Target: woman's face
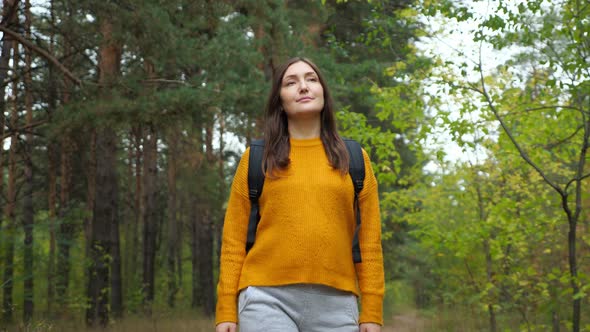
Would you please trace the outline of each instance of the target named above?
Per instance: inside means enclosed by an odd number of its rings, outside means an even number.
[[[287,114],[287,118],[300,117],[317,116],[322,110],[324,106],[324,93],[322,85],[317,74],[310,65],[302,61],[299,61],[289,66],[284,74],[281,84],[280,96],[283,108]]]

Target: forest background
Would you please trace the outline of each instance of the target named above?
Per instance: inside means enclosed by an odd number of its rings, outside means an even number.
[[[341,135],[357,139],[370,154],[380,186],[386,282],[385,317],[388,328],[406,324],[416,331],[590,331],[588,298],[590,245],[587,151],[590,135],[590,2],[583,0],[480,1],[426,0],[379,1],[213,0],[120,0],[116,1],[60,0],[36,1],[2,0],[0,86],[0,194],[0,249],[1,331],[80,331],[83,327],[135,331],[212,331],[220,239],[225,205],[234,170],[245,147],[261,133],[264,104],[273,67],[293,55],[308,56],[323,69],[337,105]],[[461,27],[460,36],[477,47],[475,54],[464,54],[452,43],[446,51],[418,47]],[[444,146],[453,143],[463,156],[449,158]],[[493,52],[503,55],[500,61],[490,59]]]

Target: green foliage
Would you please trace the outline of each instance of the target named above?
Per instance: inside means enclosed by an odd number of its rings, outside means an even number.
[[[457,165],[435,179],[422,201],[421,210],[411,217],[413,223],[420,223],[416,233],[425,249],[434,257],[435,272],[446,286],[440,296],[446,302],[460,300],[475,304],[482,314],[489,314],[489,304],[493,307],[496,315],[505,315],[516,309],[521,315],[521,328],[545,330],[551,326],[549,314],[559,318],[565,327],[571,317],[565,307],[577,299],[585,299],[587,267],[582,263],[588,254],[587,247],[578,246],[579,276],[573,277],[564,258],[569,245],[567,235],[575,224],[585,218],[586,181],[581,180],[585,176],[584,153],[587,142],[587,90],[583,90],[587,69],[586,60],[581,55],[588,51],[587,44],[580,43],[577,29],[587,30],[585,16],[587,7],[577,6],[575,1],[567,1],[562,5],[552,1],[530,1],[517,5],[502,1],[493,4],[494,9],[482,15],[475,10],[478,3],[429,2],[422,10],[429,15],[439,13],[450,22],[469,20],[478,26],[471,38],[478,43],[487,44],[512,56],[508,61],[489,72],[482,72],[486,54],[482,54],[473,67],[479,77],[475,78],[467,74],[469,67],[466,62],[441,60],[434,81],[443,85],[438,90],[448,93],[456,109],[438,113],[437,117],[464,151],[478,151],[486,155]],[[575,210],[582,211],[579,220],[570,212]],[[572,284],[578,285],[579,291],[572,294]]]
[[[34,157],[37,174],[35,253],[36,270],[47,269],[49,223],[74,225],[71,280],[64,311],[81,318],[85,309],[86,242],[82,229],[90,214],[86,209],[91,129],[104,125],[115,129],[120,138],[117,158],[121,195],[121,247],[124,252],[125,304],[128,313],[142,312],[143,300],[141,269],[130,265],[134,235],[141,234],[141,225],[132,228],[141,212],[135,210],[135,155],[143,146],[129,133],[151,124],[158,134],[157,213],[161,226],[158,240],[155,311],[170,313],[167,303],[167,199],[171,190],[167,182],[172,132],[178,136],[177,176],[178,218],[182,225],[181,279],[176,306],[188,309],[192,299],[190,235],[194,213],[207,212],[219,229],[229,184],[245,141],[259,133],[271,68],[292,55],[308,56],[323,69],[336,103],[341,135],[359,140],[370,155],[379,182],[387,283],[385,305],[388,313],[414,306],[432,311],[441,320],[434,330],[454,330],[449,325],[467,330],[485,330],[490,307],[498,317],[499,330],[549,330],[553,314],[566,326],[570,299],[587,300],[590,271],[584,262],[575,280],[581,287],[573,293],[567,263],[567,225],[562,202],[542,176],[520,157],[521,150],[569,195],[565,203],[574,208],[576,189],[582,189],[582,205],[586,204],[587,178],[576,180],[587,130],[589,75],[586,61],[589,6],[577,6],[578,2],[530,1],[514,4],[507,1],[493,2],[483,18],[472,6],[489,4],[483,1],[325,1],[309,3],[276,1],[127,1],[123,2],[55,1],[56,25],[44,11],[37,16],[39,44],[48,49],[47,30],[56,34],[55,52],[86,84],[72,90],[41,66],[35,72],[36,120],[48,119],[35,143]],[[429,23],[420,14],[446,16],[450,27],[457,22],[470,22],[478,27],[469,38],[510,55],[510,59],[479,79],[470,74],[481,66],[458,59],[431,59],[419,53],[415,41],[430,36],[425,30]],[[49,221],[46,184],[48,140],[59,142],[67,133],[78,143],[73,160],[73,197],[64,217]],[[111,87],[97,86],[97,47],[100,43],[98,13],[107,11],[114,22],[115,38],[123,46],[120,75]],[[429,145],[442,128],[467,156],[476,150],[476,157],[453,164],[440,148]],[[16,231],[15,298],[22,298],[22,233]],[[48,280],[42,271],[35,275],[35,303],[43,309]],[[49,110],[49,91],[53,84],[72,93],[68,102],[57,100],[57,108]],[[581,262],[587,261],[590,238],[585,232],[579,237]],[[498,125],[498,115],[521,148],[520,152],[508,134]],[[469,305],[458,317],[448,307]],[[427,163],[437,164],[440,168],[426,171]],[[224,132],[222,152],[219,136],[222,124]],[[0,243],[5,243],[7,234],[2,229]],[[466,315],[477,318],[462,323]],[[584,209],[579,221],[587,219]]]

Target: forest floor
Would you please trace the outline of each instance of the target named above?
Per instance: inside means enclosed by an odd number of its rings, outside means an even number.
[[[424,332],[427,325],[426,319],[420,316],[417,311],[407,311],[393,316],[393,318],[386,324],[382,330],[382,332]]]
[[[209,332],[214,330],[214,323],[207,319],[201,319],[195,318],[193,313],[191,318],[191,315],[155,315],[151,318],[139,317],[128,317],[120,321],[106,329],[89,329],[84,326],[83,322],[73,320],[68,322],[63,320],[53,321],[39,321],[31,325],[25,326],[18,324],[14,326],[4,327],[0,323],[0,332],[115,332],[162,332],[166,331],[181,332]],[[421,332],[432,331],[432,322],[426,317],[416,310],[411,309],[402,311],[387,320],[381,332]]]

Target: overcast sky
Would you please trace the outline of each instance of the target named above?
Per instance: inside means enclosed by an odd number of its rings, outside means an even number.
[[[498,66],[510,58],[510,51],[504,50],[500,52],[494,49],[488,44],[473,41],[478,25],[484,18],[496,13],[496,3],[492,1],[465,1],[464,3],[470,5],[475,14],[473,19],[465,22],[459,22],[438,17],[423,17],[422,19],[426,24],[432,37],[422,39],[417,45],[418,49],[426,56],[439,57],[444,61],[451,61],[458,64],[466,61],[470,67],[479,62],[480,50],[482,57],[482,66],[485,74],[490,74]],[[468,161],[476,162],[486,157],[484,152],[463,151],[459,145],[452,141],[451,136],[448,131],[439,126],[434,134],[430,137],[425,146],[442,148],[446,154],[446,160],[453,162],[458,161]],[[453,111],[455,118],[459,118],[458,107],[448,98],[441,109]],[[480,73],[474,71],[467,71],[467,79],[474,81],[478,80]],[[429,171],[435,171],[440,168],[435,163],[431,163],[425,168]],[[468,120],[477,121],[477,113]],[[520,1],[512,1],[513,6],[517,6]],[[457,76],[460,72],[460,68],[456,68]],[[432,87],[431,92],[435,92],[436,88]]]

